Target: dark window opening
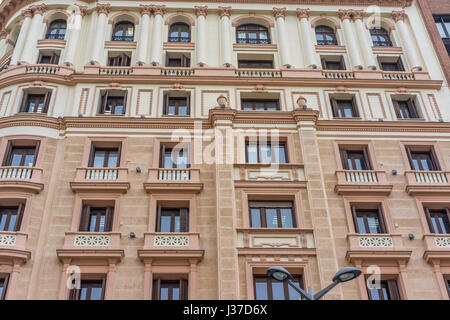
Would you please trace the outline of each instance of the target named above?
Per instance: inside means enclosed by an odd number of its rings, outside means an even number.
[[[450,15],[433,15],[435,20],[436,26],[443,41],[447,51],[450,57]]]
[[[322,58],[321,60],[322,64],[322,68],[325,70],[346,70],[345,62],[343,57],[341,56],[339,60],[338,61],[327,59],[329,58]]]
[[[66,32],[67,25],[65,20],[54,20],[50,25],[48,31],[46,35],[46,39],[55,39],[64,40]]]
[[[387,231],[381,207],[379,204],[377,209],[359,209],[354,206],[351,206],[354,223],[356,232],[362,234],[378,234],[387,233]]]
[[[333,117],[344,118],[348,118],[359,117],[358,108],[357,110],[356,102],[355,98],[347,99],[341,99],[331,98],[331,103],[332,107]]]
[[[84,232],[111,232],[112,228],[114,213],[114,207],[93,207],[89,205],[84,205],[81,218],[79,231]]]
[[[437,210],[433,209],[425,208],[425,212],[428,224],[431,232],[435,234],[450,234],[450,212],[449,208],[439,209]]]
[[[130,66],[131,62],[131,57],[125,53],[122,53],[118,55],[113,57],[109,57],[108,60],[108,66]]]
[[[9,275],[0,275],[0,300],[5,300],[7,289],[8,285]]]
[[[432,148],[428,151],[413,151],[410,147],[406,147],[408,157],[412,170],[421,171],[437,171],[441,170],[434,149]]]
[[[403,101],[401,101],[393,100],[394,108],[398,119],[407,119],[420,118],[414,101],[411,97],[410,99]]]
[[[253,99],[242,99],[242,108],[243,110],[262,111],[262,110],[267,111],[276,111],[280,110],[279,107],[279,101],[277,100],[273,100]]]
[[[296,221],[293,208],[293,203],[290,201],[279,202],[261,201],[249,201],[249,207],[251,227],[256,228],[296,228]]]
[[[383,28],[372,28],[371,30],[370,28],[371,39],[372,37],[373,46],[378,47],[389,47],[393,46],[393,44],[390,38],[389,34],[387,30]]]
[[[162,143],[160,153],[160,168],[173,168],[184,169],[190,167],[189,154],[189,147],[181,148],[171,148]]]
[[[156,228],[156,232],[189,232],[189,208],[166,208],[159,206],[158,207],[157,221]]]
[[[247,68],[266,69],[273,69],[273,62],[269,60],[239,60],[238,63],[238,67],[241,68]]]
[[[190,67],[190,58],[182,54],[177,55],[166,52],[166,67],[177,67],[175,68],[182,67]]]
[[[190,95],[188,95],[184,97],[177,97],[169,96],[171,95],[167,93],[165,94],[164,95],[164,99],[163,114],[166,115],[177,115],[179,116],[190,115]]]
[[[112,93],[106,90],[101,99],[100,114],[111,115],[121,115],[125,114],[126,109],[127,95],[127,91],[123,91],[122,93]]]
[[[69,295],[69,300],[103,300],[104,298],[106,280],[105,278],[100,280],[81,280],[80,289],[71,289]]]
[[[4,231],[15,232],[19,231],[21,226],[24,210],[25,205],[22,203],[15,207],[0,207],[0,231]]]
[[[266,276],[258,276],[254,275],[254,280],[255,300],[300,300],[300,294],[287,283],[287,281],[282,282],[271,278]],[[294,280],[291,280],[297,288],[303,288],[302,277],[299,275],[293,275]]]
[[[381,280],[380,283],[380,287],[378,288],[367,288],[370,300],[401,300],[401,299],[398,287],[397,282],[396,280]]]
[[[47,113],[50,100],[51,96],[51,92],[49,91],[48,91],[44,94],[32,94],[25,91],[21,107],[20,112],[37,113]]]
[[[158,278],[153,281],[153,287],[152,300],[188,300],[188,281],[184,279],[176,280],[165,280]]]
[[[40,64],[53,64],[57,65],[59,62],[59,60],[60,56],[55,52],[51,52],[53,53],[40,53],[38,59],[37,63]]]
[[[11,141],[9,141],[6,150],[5,156],[3,160],[3,166],[11,166],[15,167],[19,166],[30,167],[35,166],[40,144],[40,141],[37,141],[35,146],[16,146],[12,145]]]
[[[378,58],[380,67],[382,71],[405,71],[405,70],[401,57],[397,57],[399,58],[394,62],[382,61],[379,56]]]
[[[89,167],[102,168],[116,168],[120,166],[121,145],[116,148],[97,148],[92,145],[89,160]]]
[[[242,44],[270,44],[270,34],[267,28],[263,26],[254,24],[245,24],[237,27],[236,32],[236,42]]]
[[[372,169],[366,147],[361,150],[340,150],[342,163],[344,170],[372,170]]]

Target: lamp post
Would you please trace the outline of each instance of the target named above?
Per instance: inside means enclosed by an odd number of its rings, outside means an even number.
[[[284,282],[285,281],[302,296],[307,300],[318,300],[327,293],[339,283],[346,282],[354,279],[361,275],[362,271],[356,268],[352,267],[345,267],[339,270],[332,279],[332,283],[320,291],[315,295],[311,286],[309,289],[309,293],[305,292],[302,288],[297,288],[292,281],[294,279],[290,273],[285,268],[278,266],[272,266],[267,271],[267,275],[271,277],[276,280]]]

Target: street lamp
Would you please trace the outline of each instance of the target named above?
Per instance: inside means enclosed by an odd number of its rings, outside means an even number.
[[[275,279],[276,280],[284,282],[285,281],[293,288],[302,296],[307,300],[318,300],[327,293],[338,284],[342,282],[346,282],[354,279],[358,277],[362,273],[359,269],[352,267],[345,267],[339,270],[335,275],[332,280],[333,282],[328,286],[320,291],[315,295],[311,286],[308,293],[301,288],[297,288],[292,281],[294,279],[290,273],[285,268],[278,266],[272,266],[267,271],[267,275]]]

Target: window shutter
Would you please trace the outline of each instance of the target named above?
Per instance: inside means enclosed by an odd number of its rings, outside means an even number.
[[[406,149],[407,155],[410,163],[411,169],[411,170],[415,170],[413,163],[412,155],[411,153],[411,149],[409,147],[405,147]]]
[[[169,95],[170,94],[166,93],[165,92],[164,97],[163,114],[167,115],[168,114],[169,100]]]
[[[39,154],[40,144],[41,141],[39,139],[36,143],[35,148],[34,159],[33,166],[35,166],[37,161],[37,158]]]
[[[28,91],[24,91],[24,93],[22,103],[20,110],[20,112],[26,112],[26,107],[28,99]]]
[[[165,66],[168,67],[169,67],[169,58],[167,50],[165,53]]]
[[[354,97],[352,97],[352,102],[353,116],[355,117],[359,117],[359,114],[356,102],[356,98]]]
[[[17,214],[17,220],[14,229],[14,231],[20,231],[23,218],[24,211],[25,205],[23,203],[19,203]]]
[[[187,104],[187,114],[190,115],[190,92],[187,96],[186,102]]]
[[[128,89],[127,91],[126,89],[124,94],[123,101],[123,114],[126,114],[127,100]]]
[[[105,232],[110,232],[112,231],[114,216],[114,208],[112,207],[107,207],[106,210],[106,217],[105,228]]]
[[[377,56],[377,58],[379,66],[380,69],[383,70],[382,62],[381,61],[380,56]]]
[[[331,98],[332,112],[334,117],[338,117],[338,109],[337,100],[335,98]]]
[[[12,145],[11,141],[8,141],[3,161],[2,166],[9,166],[11,163],[12,149]]]
[[[161,209],[162,211],[161,205],[158,205],[157,209],[156,222],[156,232],[161,232]]]
[[[105,275],[102,279],[102,295],[101,299],[104,300],[105,293],[106,283],[106,277]]]
[[[180,279],[180,300],[187,300],[188,298],[188,280],[184,279]]]
[[[187,208],[181,208],[180,211],[180,232],[189,232],[189,213]]]
[[[398,102],[397,100],[393,100],[393,104],[395,113],[397,118],[400,119],[402,118],[400,111],[400,106],[399,108]]]
[[[48,112],[48,108],[51,96],[51,91],[47,91],[45,94],[44,98],[43,107],[42,113],[46,113]]]
[[[342,70],[346,70],[345,61],[343,56],[341,56],[340,61],[340,66]]]
[[[84,232],[88,231],[89,217],[91,207],[88,205],[84,205],[82,211],[80,222],[80,226],[79,230],[82,232]]]
[[[366,168],[366,170],[373,170],[372,166],[371,165],[370,158],[367,151],[367,147],[364,147],[362,151],[363,151],[365,164]]]
[[[385,220],[382,208],[380,204],[378,206],[378,212],[379,220],[381,231],[381,233],[388,233],[388,231],[385,224]]]
[[[359,233],[359,230],[357,222],[356,208],[355,206],[351,206],[351,208],[354,224],[354,228],[356,233]]]
[[[424,208],[425,212],[425,216],[431,233],[436,233],[436,229],[435,231],[432,223],[431,216],[429,209],[430,208]]]
[[[164,164],[165,150],[166,147],[165,144],[162,143],[160,149],[160,168],[164,168]]]
[[[392,300],[401,300],[400,295],[398,290],[397,281],[395,280],[387,280],[387,282],[390,298]]]
[[[155,300],[160,300],[160,295],[161,283],[161,279],[159,278],[153,281],[152,299]]]
[[[397,67],[399,71],[405,71],[405,70],[401,57],[399,57],[397,61]]]
[[[348,162],[348,158],[347,151],[345,150],[340,150],[342,163],[342,166],[344,170],[349,170]]]
[[[102,96],[101,105],[101,112],[99,113],[104,114],[106,110],[107,101],[108,97],[108,90],[106,90],[104,95]]]
[[[411,115],[414,118],[419,118],[418,110],[417,109],[416,104],[415,104],[413,99],[411,98],[409,99],[408,99],[407,103],[409,107]]]
[[[122,149],[122,144],[121,142],[118,146],[118,156],[117,167],[120,167],[121,163],[120,161],[121,157]]]
[[[440,171],[441,169],[434,147],[431,147],[430,151],[430,155],[432,160],[433,166],[433,170]]]
[[[447,230],[448,233],[450,229],[450,210],[449,208],[445,208],[446,213],[448,221]]]
[[[323,58],[321,58],[322,69],[327,69],[326,62],[327,61]]]
[[[91,142],[90,154],[89,155],[88,167],[93,167],[94,163],[95,149],[94,143]]]

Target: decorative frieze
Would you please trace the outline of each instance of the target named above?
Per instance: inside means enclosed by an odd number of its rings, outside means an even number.
[[[390,237],[384,237],[370,236],[367,236],[363,237],[358,237],[358,242],[360,247],[364,247],[379,248],[393,247],[394,246],[393,239]]]
[[[187,235],[159,235],[154,237],[154,241],[153,245],[156,247],[168,246],[172,247],[179,246],[189,246],[189,236]]]
[[[110,244],[111,237],[108,235],[89,235],[86,234],[82,235],[77,235],[74,237],[74,241],[73,245],[76,246],[103,247],[111,245]]]
[[[232,7],[225,7],[219,6],[218,9],[218,13],[220,17],[221,18],[225,16],[229,18],[231,15],[231,13]]]
[[[201,16],[206,17],[208,12],[207,13],[208,6],[195,6],[194,9],[195,14],[197,17]]]
[[[14,246],[16,243],[16,239],[17,239],[16,235],[12,234],[0,234],[0,246]]]

